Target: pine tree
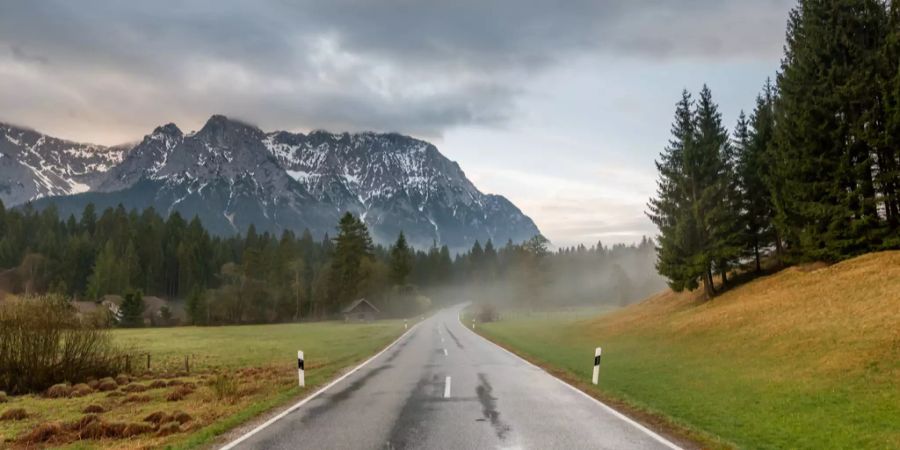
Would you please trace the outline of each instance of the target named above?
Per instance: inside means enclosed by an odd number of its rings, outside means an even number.
[[[740,220],[741,200],[738,179],[734,169],[734,157],[728,133],[722,123],[722,116],[713,100],[711,90],[705,84],[701,91],[696,113],[696,145],[689,148],[686,159],[697,194],[695,206],[696,222],[701,225],[699,233],[703,258],[709,260],[721,276],[723,285],[727,284],[727,274],[733,262],[740,257],[744,236]]]
[[[209,324],[209,309],[207,304],[207,300],[203,292],[200,288],[195,287],[192,291],[187,300],[187,312],[193,325],[205,325]]]
[[[398,237],[390,252],[390,258],[391,280],[394,285],[401,286],[405,286],[408,282],[409,275],[412,270],[412,265],[413,255],[411,250],[408,245],[403,232],[401,232]]]
[[[657,165],[660,175],[656,197],[650,200],[648,215],[660,230],[657,268],[669,281],[670,287],[677,291],[696,288],[700,279],[709,298],[717,293],[713,281],[713,270],[717,269],[725,281],[729,264],[739,256],[741,231],[736,212],[739,200],[736,179],[730,164],[732,158],[728,135],[722,124],[721,115],[708,87],[703,86],[695,111],[688,91],[683,92],[681,101],[677,105],[670,143],[660,156]]]
[[[331,268],[330,297],[334,308],[354,300],[359,293],[359,289],[363,279],[361,268],[362,259],[373,257],[373,247],[371,238],[365,225],[357,218],[348,212],[341,218],[338,228],[338,234],[334,239],[334,254],[332,258]]]
[[[142,293],[139,291],[132,291],[125,294],[120,310],[121,314],[120,325],[124,327],[139,327],[143,326],[143,313],[145,306],[143,300]]]
[[[878,153],[877,162],[877,178],[884,201],[883,206],[887,223],[888,235],[885,244],[886,248],[900,248],[900,1],[890,1],[888,35],[882,53],[882,91],[885,122],[884,139]]]
[[[698,252],[695,217],[689,187],[689,174],[685,169],[685,151],[695,145],[695,123],[693,113],[693,103],[689,91],[683,90],[681,99],[676,106],[675,117],[671,131],[672,137],[656,163],[659,174],[656,197],[650,199],[648,206],[648,216],[659,229],[657,271],[669,280],[669,285],[674,291],[693,290],[698,286],[698,279],[706,276],[707,268],[695,256]]]
[[[783,183],[782,204],[777,204],[782,233],[795,256],[805,259],[835,260],[880,246],[883,229],[877,210],[879,201],[875,189],[875,168],[872,157],[883,134],[883,124],[880,118],[880,96],[878,78],[879,54],[886,40],[887,16],[883,3],[877,0],[847,0],[839,2],[825,2],[818,0],[801,0],[799,6],[790,12],[785,53],[778,81],[775,145],[777,163],[773,168]]]
[[[755,108],[749,120],[741,120],[735,130],[736,166],[742,194],[742,206],[741,213],[745,234],[745,247],[748,255],[753,257],[756,272],[760,272],[762,250],[774,243],[779,254],[781,247],[775,228],[775,202],[779,197],[779,187],[782,180],[772,176],[773,164],[771,157],[771,150],[774,131],[774,89],[768,80],[762,92],[757,98]]]

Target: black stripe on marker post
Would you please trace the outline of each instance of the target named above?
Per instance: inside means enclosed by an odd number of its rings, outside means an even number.
[[[298,359],[298,369],[301,370],[305,370],[304,365],[304,360],[302,359]]]
[[[599,366],[601,361],[601,357],[600,355],[596,355],[594,359],[594,364],[595,366]]]

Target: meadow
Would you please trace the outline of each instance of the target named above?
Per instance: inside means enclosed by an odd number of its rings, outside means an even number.
[[[212,442],[220,435],[268,410],[308,394],[343,372],[388,345],[404,331],[401,321],[380,321],[366,324],[347,324],[339,322],[215,327],[191,327],[114,330],[114,343],[129,349],[131,372],[119,378],[110,390],[92,389],[84,394],[50,398],[46,394],[11,397],[0,405],[0,416],[9,411],[22,409],[26,418],[0,420],[0,447],[27,448],[48,446],[71,448],[195,448]],[[306,388],[297,387],[297,349],[306,352]],[[150,357],[150,370],[145,366],[148,353]]]
[[[843,448],[866,449],[900,448],[900,251],[866,255],[831,266],[794,267],[737,287],[710,301],[702,301],[697,293],[662,293],[630,307],[588,319],[565,317],[510,318],[478,327],[480,333],[609,403],[617,405],[663,431],[670,431],[707,448]],[[603,348],[599,386],[590,385],[593,351],[598,346]]]

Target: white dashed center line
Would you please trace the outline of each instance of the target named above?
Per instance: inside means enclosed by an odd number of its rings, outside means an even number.
[[[450,397],[451,389],[451,377],[447,376],[445,380],[444,398],[448,398]]]

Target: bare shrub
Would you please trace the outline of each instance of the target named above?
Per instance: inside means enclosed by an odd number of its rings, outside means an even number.
[[[91,318],[79,318],[71,307],[60,297],[48,296],[8,301],[0,303],[0,389],[15,394],[39,391],[68,380],[82,380],[92,377],[104,377],[121,371],[121,358],[118,350],[113,346],[108,331]]]
[[[4,403],[8,401],[8,399],[7,395],[5,391],[0,391],[0,403]]]

